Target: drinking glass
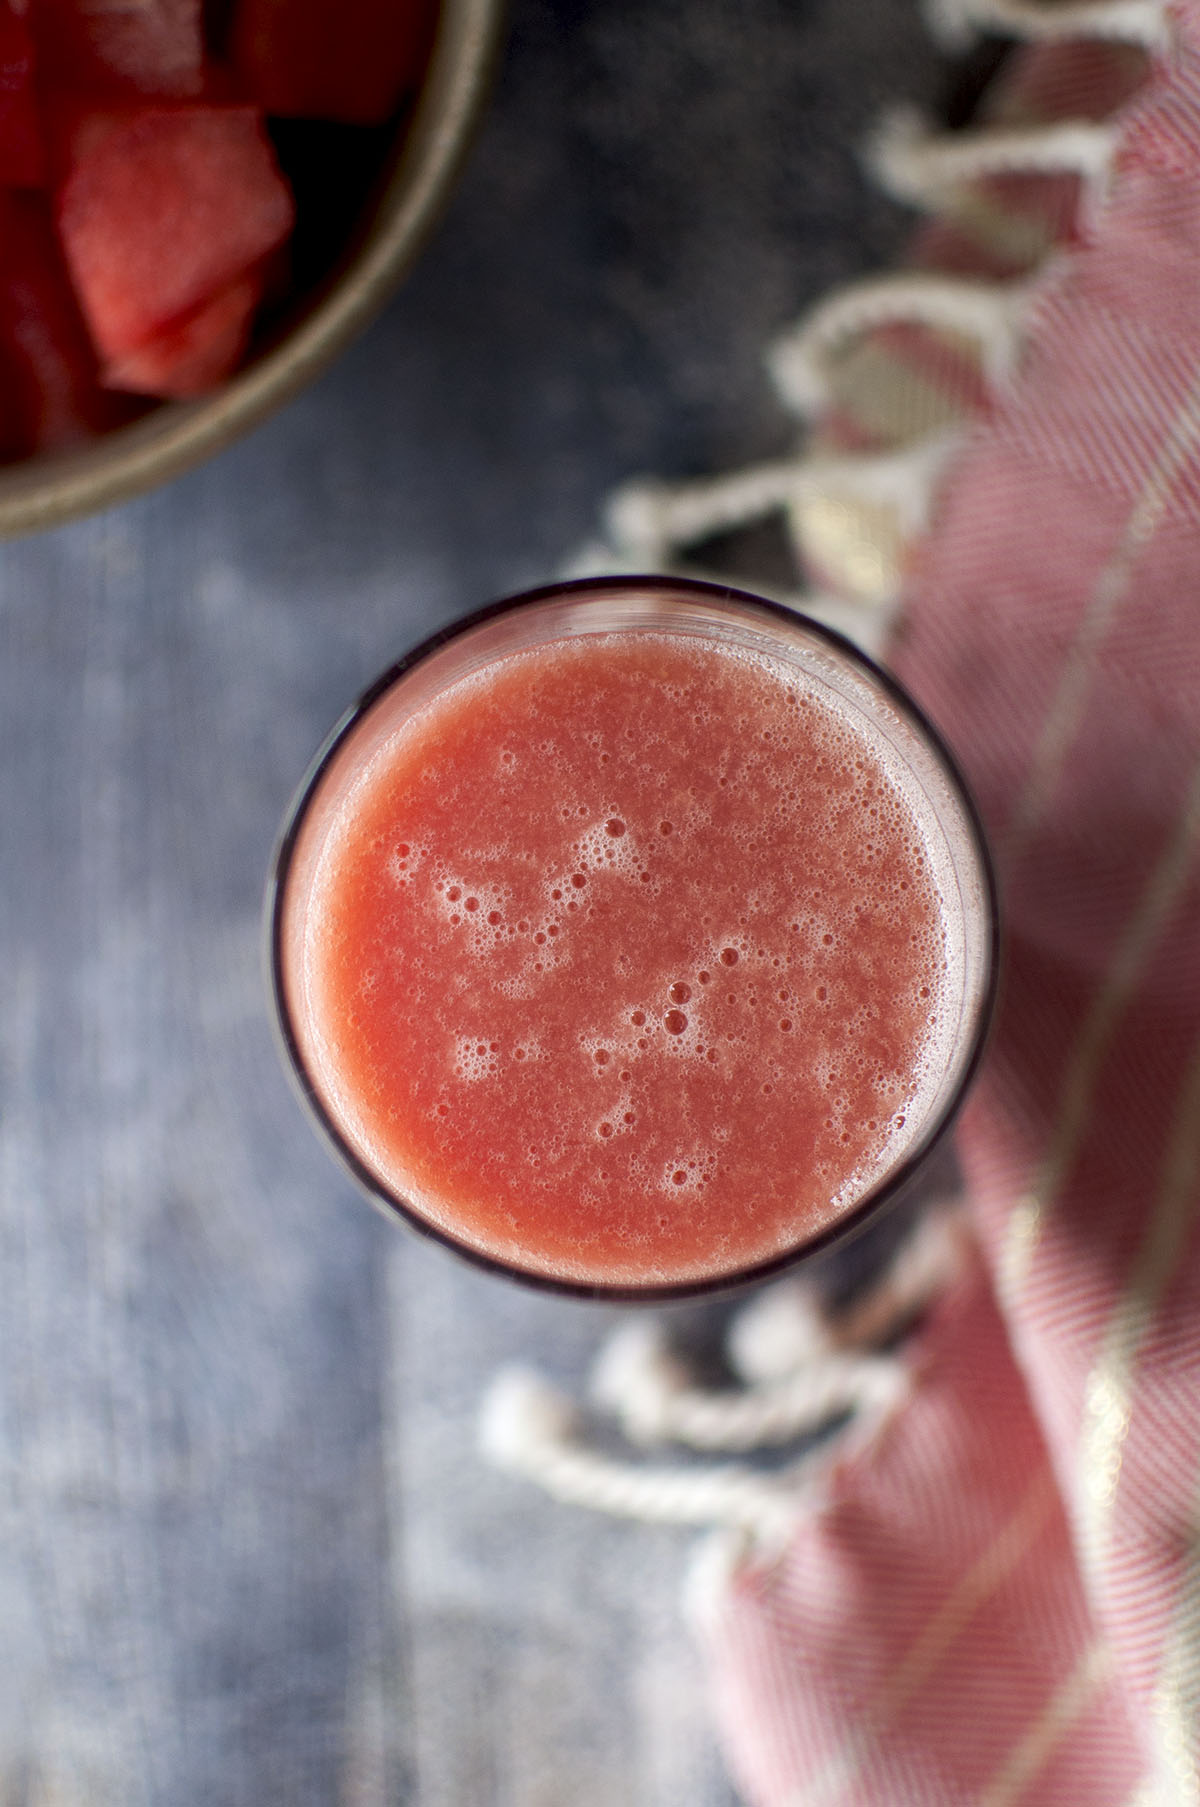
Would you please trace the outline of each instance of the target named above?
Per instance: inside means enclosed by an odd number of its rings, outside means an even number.
[[[621,577],[552,585],[484,608],[424,641],[387,670],[343,715],[316,756],[286,817],[275,853],[268,894],[268,955],[274,1015],[284,1058],[304,1105],[331,1149],[376,1206],[476,1263],[534,1286],[583,1297],[650,1302],[745,1286],[845,1240],[904,1192],[947,1132],[979,1061],[996,990],[997,910],[992,868],[976,811],[948,747],[897,681],[838,634],[777,604],[723,586],[661,577]],[[426,1154],[420,1186],[380,1147],[335,1047],[338,1006],[314,1004],[313,963],[329,931],[325,899],[363,809],[398,746],[415,772],[413,748],[452,717],[462,732],[522,660],[553,691],[558,661],[605,656],[617,647],[636,661],[649,646],[717,660],[717,667],[755,670],[836,722],[834,763],[860,760],[894,787],[915,826],[940,916],[944,958],[934,1030],[922,1045],[920,1076],[903,1111],[856,1175],[842,1176],[822,1208],[775,1227],[769,1248],[718,1226],[707,1249],[681,1257],[601,1259],[565,1246],[548,1252],[538,1226],[514,1224],[511,1198],[502,1235],[460,1215],[449,1189],[441,1195]],[[685,758],[705,795],[713,791],[715,763],[744,756],[736,740],[764,738],[756,722],[687,728],[683,754],[661,719],[661,686],[623,726],[615,713],[609,727],[632,744],[644,738],[643,766]],[[511,1068],[512,1088],[493,1087],[494,1141],[500,1148],[529,1069]],[[573,1126],[574,1097],[554,1109],[556,1143],[594,1134],[585,1098]],[[792,1166],[786,1184],[800,1187],[806,1143],[790,1148],[785,1133],[781,1158]],[[681,1205],[701,1196],[701,1180],[683,1166],[663,1182],[679,1181]],[[576,978],[583,1041],[591,1001],[587,960]],[[715,998],[728,948],[702,976]],[[602,860],[593,858],[592,896],[611,880]],[[510,965],[495,997],[498,1019],[507,1016],[501,992],[513,993]],[[497,1043],[479,1044],[480,1072],[492,1070]],[[604,816],[608,781],[597,776],[594,811]],[[907,903],[897,891],[889,919],[893,936]],[[408,1109],[406,1075],[395,1083],[395,1110]],[[805,871],[794,874],[798,916],[804,914]],[[728,857],[712,882],[724,895],[731,877]],[[750,860],[743,878],[751,894],[762,878]],[[787,1122],[786,1101],[773,1100],[771,1123]],[[841,899],[847,922],[863,913],[858,902]],[[780,769],[779,782],[804,781],[805,773]],[[514,719],[513,735],[539,732]],[[587,833],[613,829],[611,816]]]

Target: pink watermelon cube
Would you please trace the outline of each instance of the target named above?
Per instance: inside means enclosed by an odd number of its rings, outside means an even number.
[[[232,64],[268,114],[367,124],[383,123],[421,79],[433,41],[437,11],[436,0],[237,0],[231,36]]]
[[[0,363],[6,376],[0,405],[7,404],[0,444],[6,457],[63,449],[79,443],[130,418],[129,404],[101,389],[96,357],[71,287],[56,238],[47,198],[39,193],[0,192]]]
[[[249,273],[287,237],[293,222],[293,202],[255,108],[236,106],[183,105],[134,109],[122,117],[105,116],[105,129],[92,137],[76,133],[77,156],[58,193],[58,224],[68,266],[102,364],[115,367],[130,352],[177,325]]]
[[[187,399],[207,393],[227,379],[237,368],[246,349],[254,315],[262,297],[265,277],[261,268],[229,284],[187,316],[167,326],[141,344],[105,363],[101,379],[108,388],[164,399]]]
[[[201,0],[124,0],[124,4],[97,4],[95,0],[29,0],[29,20],[38,51],[39,78],[47,88],[123,91],[142,96],[167,98],[195,96],[203,91],[205,52]]]
[[[77,164],[83,161],[113,126],[127,121],[131,115],[128,101],[110,100],[108,105],[87,94],[43,88],[40,109],[49,187],[55,191]]]

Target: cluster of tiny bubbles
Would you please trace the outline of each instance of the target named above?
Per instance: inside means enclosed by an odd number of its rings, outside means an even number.
[[[612,807],[592,823],[574,844],[572,850],[583,871],[609,872],[632,880],[644,882],[645,866],[639,848],[639,837],[630,831],[628,822],[616,807]]]
[[[714,1176],[717,1168],[717,1157],[714,1150],[702,1149],[689,1156],[682,1155],[667,1162],[660,1172],[659,1190],[670,1196],[696,1192],[709,1183]]]
[[[441,916],[449,929],[457,935],[466,934],[475,953],[483,957],[508,947],[523,946],[528,954],[525,975],[498,979],[498,990],[513,997],[530,996],[532,979],[562,963],[563,891],[558,885],[550,890],[551,907],[544,916],[530,917],[516,914],[507,887],[467,880],[443,867],[434,879],[433,890]],[[485,848],[482,858],[490,857]]]
[[[472,1082],[494,1077],[500,1070],[500,1043],[496,1040],[487,1040],[475,1035],[461,1035],[456,1038],[454,1075],[466,1081]]]
[[[504,888],[469,880],[440,864],[433,880],[433,891],[442,920],[454,931],[468,930],[479,953],[524,941],[530,954],[523,981],[511,975],[500,983],[504,991],[514,996],[529,996],[529,981],[562,964],[563,936],[573,920],[582,921],[595,913],[587,888],[596,873],[619,875],[645,886],[652,895],[658,884],[625,818],[613,809],[596,818],[570,847],[571,865],[543,881],[544,911],[536,919],[516,918]],[[425,853],[407,846],[393,856],[391,869],[398,882],[407,883]],[[673,823],[662,821],[656,831],[664,840],[675,832]],[[583,805],[569,805],[568,812],[575,817],[585,813]],[[489,850],[482,849],[481,858],[489,858]]]
[[[387,870],[394,883],[401,886],[411,884],[428,855],[428,849],[420,845],[401,840],[391,849],[387,862]]]
[[[433,890],[443,917],[452,929],[466,928],[476,942],[500,944],[515,932],[515,926],[508,919],[508,895],[503,887],[470,881],[439,867],[433,882]]]
[[[531,1169],[540,1168],[543,1164],[551,1168],[561,1161],[566,1150],[566,1142],[562,1133],[555,1130],[552,1125],[547,1125],[536,1141],[530,1141],[525,1150],[525,1157]]]
[[[584,743],[595,757],[597,764],[601,767],[607,767],[611,762],[612,755],[607,746],[607,736],[601,729],[590,729],[582,737]]]

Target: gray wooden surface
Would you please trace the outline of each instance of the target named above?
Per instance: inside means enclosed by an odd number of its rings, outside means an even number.
[[[809,298],[892,255],[906,223],[861,180],[855,148],[882,101],[930,94],[935,70],[908,0],[517,0],[493,106],[458,194],[417,272],[379,323],[315,389],[233,451],[162,493],[83,524],[0,549],[0,1795],[4,1807],[378,1807],[729,1806],[677,1597],[689,1538],[573,1514],[484,1469],[473,1448],[477,1400],[496,1364],[522,1354],[574,1385],[602,1333],[604,1313],[514,1291],[391,1229],[354,1196],[313,1139],[279,1071],[262,1004],[259,904],[274,828],[311,751],[343,703],[398,649],[469,606],[549,576],[592,528],[606,487],[635,471],[702,472],[781,449],[788,436],[759,368],[760,347]]]

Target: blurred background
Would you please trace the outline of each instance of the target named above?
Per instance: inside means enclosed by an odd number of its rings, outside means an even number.
[[[882,104],[936,99],[942,75],[909,0],[513,0],[494,91],[462,180],[418,267],[383,316],[319,384],[230,452],[139,503],[0,549],[0,1799],[3,1807],[324,1807],[507,1807],[731,1807],[679,1601],[690,1536],[575,1514],[485,1467],[474,1448],[478,1400],[497,1366],[520,1356],[576,1389],[613,1313],[518,1292],[393,1229],[359,1200],[314,1139],[278,1067],[259,969],[261,896],[276,825],[314,747],[353,694],[401,649],[470,607],[553,576],[596,529],[605,492],[633,474],[704,474],[787,449],[792,429],[771,395],[760,359],[770,338],[831,285],[894,259],[909,222],[862,177],[857,151]]]

